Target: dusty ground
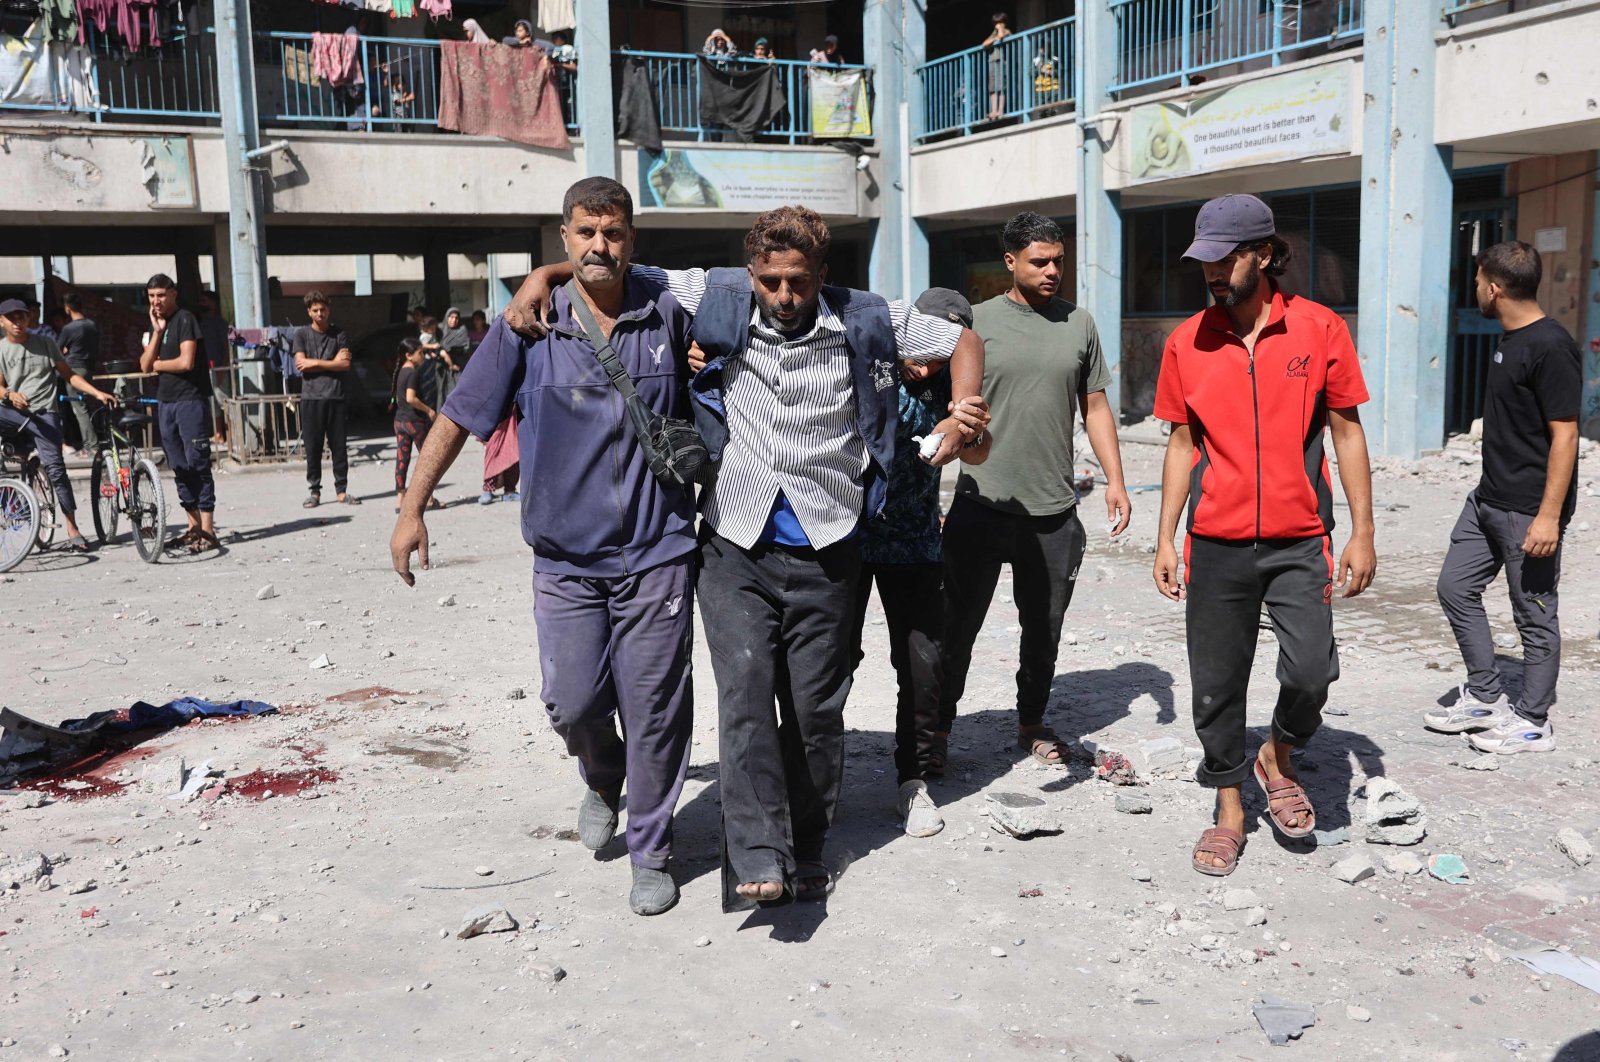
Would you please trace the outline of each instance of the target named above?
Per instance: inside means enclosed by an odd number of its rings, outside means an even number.
[[[678,815],[679,907],[648,921],[626,911],[627,861],[620,841],[596,857],[571,840],[579,783],[542,716],[528,593],[530,561],[510,506],[476,507],[472,448],[442,494],[455,503],[432,518],[435,566],[409,591],[388,570],[389,465],[360,462],[352,479],[366,506],[303,511],[297,470],[220,476],[222,556],[143,566],[125,537],[86,559],[44,554],[1,579],[0,701],[47,722],[179,695],[270,700],[284,710],[258,719],[189,724],[74,778],[0,795],[0,851],[50,855],[53,889],[13,888],[0,899],[0,960],[9,971],[0,1017],[1,1057],[42,1058],[57,1044],[75,1059],[629,1057],[1228,1059],[1570,1059],[1599,1057],[1600,997],[1561,978],[1538,979],[1507,955],[1541,941],[1600,957],[1595,864],[1580,869],[1552,846],[1558,827],[1600,828],[1592,767],[1600,752],[1588,715],[1597,690],[1596,500],[1586,495],[1568,541],[1563,614],[1568,634],[1555,755],[1511,757],[1496,774],[1467,771],[1464,740],[1422,731],[1417,717],[1462,678],[1431,588],[1450,525],[1476,473],[1469,445],[1415,467],[1384,468],[1378,476],[1380,576],[1369,596],[1337,606],[1344,670],[1325,729],[1301,762],[1324,829],[1351,826],[1351,844],[1294,851],[1256,824],[1238,873],[1223,883],[1194,874],[1187,860],[1210,803],[1183,769],[1144,788],[1154,813],[1126,816],[1086,762],[1057,771],[1026,763],[1011,745],[1016,626],[1004,580],[980,644],[948,779],[933,788],[949,823],[938,837],[915,841],[897,829],[891,756],[893,681],[877,614],[849,712],[849,772],[830,852],[842,875],[831,902],[736,916],[718,910],[715,703],[702,645],[694,766]],[[1147,577],[1158,497],[1140,492],[1129,542],[1110,546],[1094,518],[1049,720],[1061,732],[1135,754],[1145,738],[1172,736],[1193,747],[1181,610],[1158,597]],[[1392,777],[1427,805],[1427,839],[1404,851],[1363,843],[1365,780]],[[1041,794],[1060,815],[1065,832],[1019,842],[990,831],[985,792]],[[1319,1021],[1288,1048],[1270,1048],[1250,1009],[1263,992],[1314,1005]],[[1394,852],[1461,854],[1472,879],[1459,887],[1383,868]],[[226,771],[221,800],[169,801],[180,758]],[[503,902],[522,929],[463,941],[453,935],[467,909]],[[1160,437],[1142,427],[1125,444],[1131,485],[1157,481]],[[1263,634],[1251,720],[1264,726],[1273,691],[1271,635]],[[1372,858],[1378,874],[1358,886],[1337,880],[1329,865],[1355,854]],[[1226,889],[1254,890],[1267,920],[1223,907]],[[1498,631],[1512,631],[1503,592],[1489,594]]]

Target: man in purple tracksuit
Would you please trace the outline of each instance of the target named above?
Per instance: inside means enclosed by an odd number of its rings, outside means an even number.
[[[691,662],[696,510],[692,489],[663,486],[651,473],[624,410],[623,399],[607,376],[566,287],[554,294],[555,322],[541,340],[524,340],[498,320],[481,343],[429,432],[390,544],[395,568],[410,586],[410,552],[428,567],[428,542],[422,507],[470,433],[484,441],[513,410],[520,412],[522,534],[534,551],[535,616],[545,704],[553,726],[577,761],[587,787],[579,811],[579,839],[597,851],[616,833],[623,780],[628,790],[627,840],[632,862],[631,909],[640,914],[659,914],[675,904],[679,892],[668,871],[673,814],[687,770],[692,722]],[[562,233],[580,296],[645,402],[658,413],[686,418],[690,317],[664,285],[628,271],[634,239],[631,196],[618,182],[598,177],[581,180],[566,192]]]

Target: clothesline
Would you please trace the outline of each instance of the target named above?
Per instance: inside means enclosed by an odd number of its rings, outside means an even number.
[[[442,19],[453,19],[453,0],[314,0],[318,3],[359,11],[387,14],[392,18],[415,18],[419,13],[427,15],[434,21]]]

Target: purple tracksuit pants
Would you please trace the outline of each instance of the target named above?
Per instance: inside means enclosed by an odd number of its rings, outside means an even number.
[[[612,790],[626,781],[626,840],[634,865],[665,871],[671,851],[673,815],[688,767],[693,711],[692,672],[694,557],[690,555],[623,578],[595,578],[535,572],[535,617],[543,682],[541,695],[553,727],[579,764],[581,776],[590,789]]]

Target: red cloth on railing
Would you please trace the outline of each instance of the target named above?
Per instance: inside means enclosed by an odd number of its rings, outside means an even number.
[[[482,45],[446,40],[441,42],[441,75],[438,127],[471,135],[492,135],[535,146],[562,149],[571,147],[563,120],[554,66],[541,49]]]
[[[87,43],[87,28],[90,20],[102,34],[110,25],[125,42],[129,50],[137,51],[144,47],[159,47],[162,43],[157,10],[164,0],[77,0],[80,43]]]
[[[356,80],[359,70],[357,59],[360,40],[355,33],[312,33],[311,59],[313,76],[325,78],[331,86],[338,87]]]

